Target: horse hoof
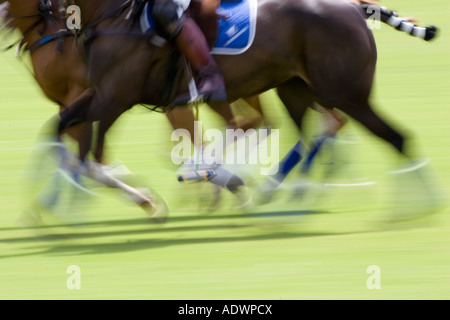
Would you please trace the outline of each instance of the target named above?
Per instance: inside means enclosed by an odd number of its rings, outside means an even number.
[[[152,222],[161,223],[167,223],[169,216],[169,207],[167,202],[164,197],[159,194],[153,190],[151,191],[146,188],[139,188],[139,190],[149,199],[140,204],[140,207],[144,209],[147,214],[150,218]]]

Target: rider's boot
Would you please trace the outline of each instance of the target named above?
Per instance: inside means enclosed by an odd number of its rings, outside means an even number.
[[[182,29],[175,39],[176,44],[179,50],[185,55],[193,70],[197,75],[197,89],[199,98],[205,102],[214,103],[226,102],[227,98],[226,88],[222,74],[217,63],[210,53],[210,49],[204,35],[193,19],[188,18],[183,22]],[[191,98],[189,95],[182,95],[175,99],[174,104],[187,104]]]

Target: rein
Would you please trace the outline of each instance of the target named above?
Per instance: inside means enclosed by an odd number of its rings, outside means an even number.
[[[62,29],[62,30],[44,37],[41,39],[28,46],[28,50],[32,53],[33,53],[41,47],[51,42],[56,40],[60,41],[57,48],[57,52],[61,54],[62,52],[61,45],[62,47],[62,41],[66,38],[71,36],[75,36],[71,31],[66,29]]]

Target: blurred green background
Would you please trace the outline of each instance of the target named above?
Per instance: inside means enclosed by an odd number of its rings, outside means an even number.
[[[57,108],[43,96],[25,65],[10,51],[0,55],[0,299],[380,299],[450,299],[450,250],[449,241],[450,209],[446,208],[432,216],[394,224],[385,222],[385,210],[390,208],[391,185],[387,174],[397,163],[397,157],[391,149],[353,122],[344,130],[337,145],[340,157],[347,164],[338,175],[339,182],[364,181],[378,183],[362,187],[313,189],[302,198],[292,198],[292,186],[300,181],[297,173],[292,174],[273,203],[244,214],[233,210],[234,198],[228,193],[222,194],[222,206],[215,214],[205,215],[200,198],[211,196],[212,188],[204,184],[179,184],[176,179],[176,167],[170,161],[170,127],[165,116],[137,107],[125,114],[114,126],[108,138],[108,154],[111,161],[121,161],[147,184],[163,194],[171,208],[171,220],[165,225],[150,224],[142,210],[127,201],[117,192],[98,189],[98,195],[81,201],[67,213],[71,219],[83,219],[85,225],[71,226],[47,216],[47,227],[34,230],[22,230],[15,221],[29,206],[39,190],[30,190],[29,173],[36,138],[45,121],[55,114]],[[429,43],[397,31],[385,25],[374,31],[379,51],[379,61],[373,99],[379,111],[413,133],[418,143],[418,151],[429,156],[440,181],[447,190],[450,186],[450,134],[449,130],[450,76],[450,3],[446,0],[407,0],[386,1],[382,4],[406,16],[418,17],[420,25],[437,25],[440,29],[439,38]],[[262,95],[265,110],[276,128],[280,128],[280,157],[297,142],[298,133],[273,91]],[[67,269],[71,264],[81,268],[81,290],[69,290],[66,285]],[[369,290],[366,284],[368,278],[367,267],[377,265],[381,271],[381,290]],[[223,125],[206,106],[201,109],[200,117],[209,128]],[[417,195],[407,194],[395,204],[408,211]],[[311,113],[306,120],[306,136],[313,136],[317,115]],[[327,162],[318,160],[313,178],[327,168]]]

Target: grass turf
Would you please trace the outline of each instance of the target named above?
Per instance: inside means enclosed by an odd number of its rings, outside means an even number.
[[[16,219],[29,204],[37,190],[27,189],[29,163],[36,137],[42,125],[57,109],[43,97],[24,65],[5,52],[0,59],[0,177],[0,299],[448,299],[450,290],[449,208],[433,216],[399,224],[382,224],[383,211],[390,195],[386,173],[397,161],[391,149],[352,122],[345,134],[357,144],[339,146],[352,164],[350,172],[379,184],[358,188],[336,188],[318,198],[313,192],[302,199],[291,200],[288,188],[272,203],[246,214],[232,211],[233,198],[228,194],[223,195],[222,207],[212,215],[204,215],[199,207],[199,194],[211,191],[202,185],[183,185],[176,182],[175,166],[170,163],[169,126],[164,116],[147,112],[139,107],[125,114],[113,128],[108,141],[108,153],[112,160],[119,159],[167,198],[171,208],[171,220],[165,225],[150,224],[141,210],[121,198],[115,191],[100,191],[100,196],[81,202],[76,212],[82,212],[83,226],[69,226],[49,218],[47,227],[27,232],[16,225]],[[444,186],[450,187],[450,135],[448,128],[450,93],[450,24],[447,16],[450,6],[446,0],[422,1],[383,1],[404,15],[419,17],[422,25],[435,24],[442,29],[439,38],[430,43],[407,36],[386,26],[374,31],[379,49],[379,60],[374,98],[378,110],[413,132],[421,150],[428,155]],[[262,96],[267,112],[280,131],[280,156],[296,143],[297,131],[272,91]],[[67,289],[67,267],[77,265],[81,270],[81,290]],[[381,271],[381,290],[369,290],[367,267],[377,265]],[[205,124],[212,127],[220,123],[215,115],[205,107],[200,114]],[[315,116],[309,115],[307,125],[313,126]],[[285,183],[296,183],[294,174]],[[408,199],[399,204],[408,209]]]

